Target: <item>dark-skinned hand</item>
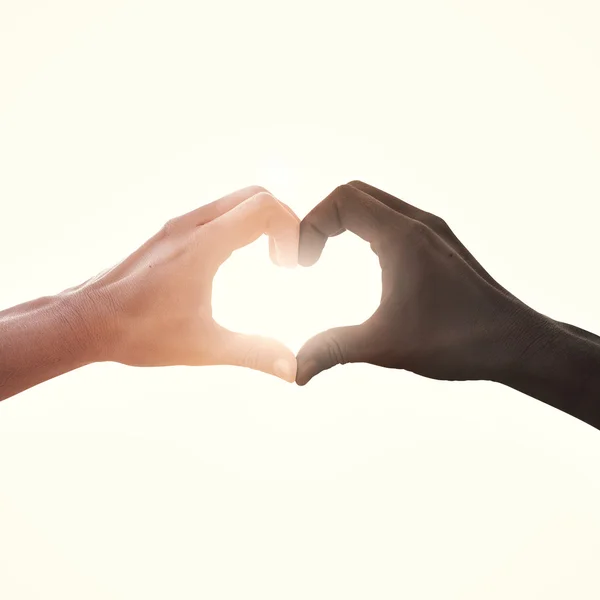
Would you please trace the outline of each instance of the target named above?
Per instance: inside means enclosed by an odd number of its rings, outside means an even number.
[[[304,345],[298,355],[297,383],[303,385],[320,372],[338,364],[361,362],[407,370],[430,378],[450,380],[484,379],[491,378],[500,361],[507,360],[523,327],[529,326],[532,311],[495,282],[453,233],[441,218],[417,208],[385,192],[358,180],[337,188],[308,214],[301,223],[299,261],[304,266],[312,265],[319,257],[328,238],[348,230],[366,240],[378,256],[382,271],[382,293],[380,306],[372,316],[361,325],[336,328],[317,335]]]

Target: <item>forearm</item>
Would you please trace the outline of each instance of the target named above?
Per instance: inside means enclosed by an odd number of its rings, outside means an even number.
[[[517,346],[513,358],[502,370],[498,377],[497,381],[538,399],[600,429],[600,338],[579,328],[547,319],[538,315]]]
[[[556,321],[559,326],[574,334],[578,336],[589,340],[597,344],[600,344],[600,336],[588,331],[581,328],[577,326],[562,322]]]
[[[5,399],[40,383],[93,362],[97,359],[98,337],[95,333],[93,311],[89,310],[89,303],[78,295],[66,292],[55,296],[45,297],[16,306],[0,312],[0,400]]]

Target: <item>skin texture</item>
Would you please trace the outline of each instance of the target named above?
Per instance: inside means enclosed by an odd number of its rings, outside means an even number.
[[[296,358],[290,350],[275,340],[231,332],[213,321],[211,305],[212,281],[219,267],[235,250],[253,242],[263,234],[270,236],[270,255],[277,264],[292,267],[297,264],[299,219],[289,208],[260,187],[249,187],[171,220],[155,235],[122,262],[80,285],[53,296],[46,297],[0,312],[0,401],[58,375],[93,362],[112,361],[134,366],[201,365],[235,365],[260,370],[293,383],[296,373]]]
[[[336,328],[319,334],[307,342],[298,353],[297,383],[304,386],[317,374],[338,364],[358,362],[408,370],[420,375],[441,380],[488,380],[500,382],[546,402],[595,426],[600,427],[600,338],[577,327],[555,321],[531,309],[498,284],[458,239],[443,220],[363,182],[355,181],[337,188],[305,217],[300,226],[299,263],[308,267],[317,261],[328,238],[349,230],[367,241],[378,256],[382,271],[382,294],[380,306],[368,320],[360,325]]]

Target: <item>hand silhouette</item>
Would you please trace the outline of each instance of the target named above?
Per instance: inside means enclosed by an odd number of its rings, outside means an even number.
[[[430,378],[456,380],[492,378],[503,360],[507,360],[522,327],[531,319],[533,312],[494,281],[440,218],[360,181],[354,181],[336,189],[304,218],[300,226],[299,263],[305,266],[313,264],[319,257],[328,238],[349,230],[367,241],[378,256],[382,270],[382,294],[380,306],[372,316],[361,325],[335,328],[317,335],[306,343],[298,353],[297,383],[303,385],[320,372],[337,364],[365,362],[386,367],[405,369]]]

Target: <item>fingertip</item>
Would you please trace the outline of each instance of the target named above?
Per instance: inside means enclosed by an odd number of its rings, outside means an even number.
[[[296,381],[297,385],[302,386],[306,385],[314,376],[318,372],[318,368],[316,363],[312,360],[304,361],[300,358],[298,360],[298,364],[296,376]]]
[[[280,358],[275,361],[273,367],[273,371],[274,375],[290,383],[294,383],[297,375],[297,368],[296,361],[292,361],[288,359]]]
[[[286,268],[294,268],[298,266],[298,243],[295,239],[293,245],[286,243],[279,243],[275,242],[275,254],[277,258],[275,262],[276,265]]]
[[[309,260],[304,257],[299,257],[299,261],[298,262],[299,266],[307,268],[312,266],[316,263],[316,259],[314,260]]]
[[[262,336],[250,335],[230,331],[218,325],[218,333],[213,349],[211,364],[225,364],[249,368],[277,377],[291,383],[295,381],[297,370],[297,359],[293,352],[279,341]]]
[[[298,264],[303,267],[310,267],[314,265],[317,261],[319,256],[315,257],[312,256],[308,253],[302,254],[302,252],[299,256]]]
[[[296,377],[296,384],[301,387],[305,386],[310,380],[312,378],[305,375],[301,375],[299,372]]]

